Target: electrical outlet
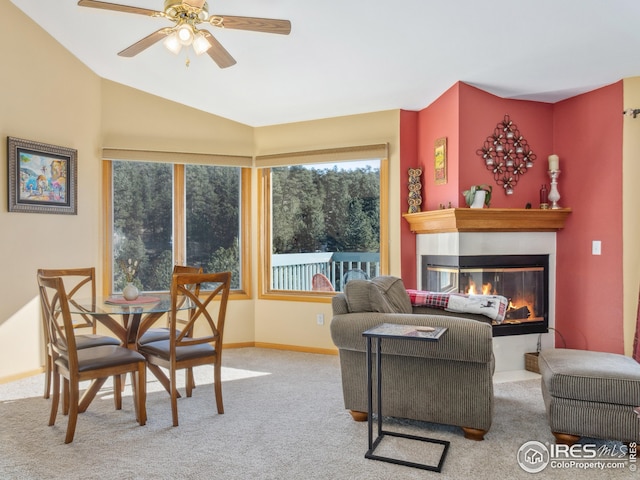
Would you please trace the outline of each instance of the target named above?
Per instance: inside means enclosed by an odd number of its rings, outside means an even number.
[[[592,255],[601,255],[601,241],[597,240],[593,240],[595,241],[592,241]]]
[[[317,325],[324,325],[324,315],[323,313],[319,313],[316,315],[316,319]]]

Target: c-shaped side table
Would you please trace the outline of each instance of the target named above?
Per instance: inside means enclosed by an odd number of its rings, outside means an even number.
[[[368,449],[365,458],[437,472],[441,472],[450,443],[448,441],[383,430],[382,425],[382,356],[381,347],[383,338],[425,341],[437,341],[447,329],[443,327],[425,327],[385,323],[363,332],[367,340],[366,345],[366,350],[368,397]],[[387,457],[373,454],[375,450],[383,439],[385,435],[443,445],[443,449],[438,464],[434,466]],[[377,438],[373,440],[373,402],[372,367],[372,339],[376,339],[377,406]]]

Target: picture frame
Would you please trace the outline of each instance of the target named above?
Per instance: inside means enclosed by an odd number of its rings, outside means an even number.
[[[8,212],[63,214],[77,215],[77,153],[74,149],[11,137],[7,137],[8,185]]]
[[[434,151],[434,176],[435,184],[447,184],[447,137],[437,138],[435,142]]]

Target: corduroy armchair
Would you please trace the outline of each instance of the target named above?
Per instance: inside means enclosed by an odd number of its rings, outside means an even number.
[[[369,280],[355,280],[345,285],[345,293],[338,294],[332,299],[333,317],[330,327],[332,338],[339,350],[345,408],[349,409],[355,420],[367,420],[367,385],[366,342],[362,332],[383,323],[447,327],[448,331],[436,343],[390,340],[383,342],[383,416],[404,418],[462,427],[466,439],[482,440],[492,424],[494,399],[492,377],[494,369],[494,360],[492,348],[492,328],[489,320],[479,315],[463,315],[470,318],[455,317],[438,310],[412,306],[401,278],[383,276]]]

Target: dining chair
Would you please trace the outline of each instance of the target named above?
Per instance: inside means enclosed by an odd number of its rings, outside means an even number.
[[[91,298],[92,302],[96,300],[95,267],[86,268],[58,269],[39,269],[37,273],[39,276],[54,277],[62,277],[64,282],[68,300],[72,302],[81,297]],[[96,346],[109,345],[120,345],[120,341],[112,336],[97,334],[97,321],[89,315],[78,314],[73,316],[74,329],[90,328],[91,333],[81,334],[76,334],[76,349],[82,349]],[[42,315],[45,345],[45,380],[44,399],[50,398],[52,370],[52,357],[49,346],[48,330],[44,310],[43,308]]]
[[[183,369],[190,369],[197,366],[210,364],[214,365],[214,390],[218,414],[224,414],[221,379],[221,361],[226,310],[231,284],[231,272],[222,272],[218,273],[176,273],[172,275],[171,292],[172,309],[170,313],[170,339],[153,342],[138,346],[138,351],[145,356],[148,364],[158,366],[169,370],[169,376],[173,425],[178,426],[176,371]],[[177,321],[178,305],[185,300],[192,302],[193,311],[184,327],[179,325]],[[191,390],[187,382],[186,396],[191,397]],[[207,284],[207,291],[201,288],[202,284]]]
[[[153,342],[163,340],[168,340],[170,335],[169,330],[169,318],[167,317],[166,327],[153,327],[148,329],[141,334],[138,339],[138,344],[142,345]],[[178,273],[202,273],[202,268],[193,266],[174,265],[172,275]],[[176,322],[185,326],[189,319],[179,318]],[[189,309],[184,312],[183,313],[190,317],[193,313],[193,309]],[[182,297],[182,302],[186,301],[186,298]],[[192,289],[195,289],[195,286],[191,286]]]
[[[64,377],[65,389],[69,396],[68,424],[64,443],[69,443],[73,441],[81,402],[79,388],[80,382],[89,380],[93,381],[89,389],[96,392],[110,376],[118,377],[127,373],[132,373],[135,380],[132,384],[136,417],[141,426],[146,424],[146,366],[144,356],[135,351],[119,345],[103,345],[81,349],[77,348],[76,337],[68,299],[62,277],[49,277],[38,274],[39,292],[46,319],[52,363],[53,390],[49,426],[54,426],[57,414],[60,394],[60,377]]]
[[[167,317],[167,327],[154,327],[148,329],[139,336],[138,343],[140,345],[144,345],[152,342],[169,339],[169,317]],[[202,268],[194,266],[174,265],[172,274],[179,273],[202,273]],[[196,387],[192,368],[187,369],[186,386],[188,393],[192,389]],[[189,317],[193,314],[194,309],[189,309],[185,311],[181,311],[180,315],[187,315],[187,318],[177,318],[177,324],[186,325]],[[186,297],[182,297],[182,303],[186,302]],[[195,291],[196,286],[192,285],[191,288]]]

